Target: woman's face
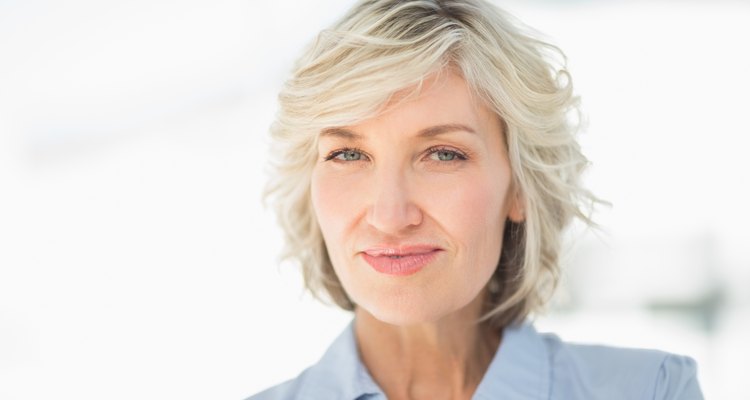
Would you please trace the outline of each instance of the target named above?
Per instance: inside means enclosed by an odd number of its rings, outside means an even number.
[[[510,190],[511,174],[499,118],[472,96],[466,83],[460,76],[450,73],[426,81],[419,97],[400,101],[397,96],[381,115],[358,124],[322,131],[319,140],[319,159],[314,168],[311,182],[313,206],[335,271],[351,300],[381,321],[399,325],[435,321],[467,305],[478,296],[489,280],[499,262],[504,224],[508,217],[517,221],[522,217],[515,194]]]

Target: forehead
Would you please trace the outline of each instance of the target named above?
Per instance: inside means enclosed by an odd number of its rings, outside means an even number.
[[[348,139],[360,139],[370,133],[391,133],[412,134],[423,137],[432,137],[450,130],[461,130],[471,132],[494,130],[499,123],[495,114],[474,94],[465,80],[456,72],[444,72],[428,75],[421,84],[406,88],[393,94],[374,117],[346,127],[335,127],[323,130],[321,136],[336,136]]]
[[[407,88],[395,93],[383,107],[383,112],[375,119],[416,119],[420,117],[427,118],[437,123],[445,123],[450,121],[467,123],[474,122],[484,107],[475,97],[466,81],[457,73],[448,70],[432,74],[426,77],[421,84],[414,87]]]

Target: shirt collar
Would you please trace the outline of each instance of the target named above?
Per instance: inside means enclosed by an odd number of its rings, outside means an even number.
[[[551,368],[547,348],[541,336],[529,322],[505,328],[500,346],[493,359],[473,398],[478,400],[485,399],[507,398],[537,400],[548,399],[550,394]]]
[[[384,393],[373,380],[360,358],[354,334],[353,319],[347,327],[333,342],[318,363],[312,366],[308,372],[307,377],[301,391],[310,398],[333,399],[344,399],[349,400],[362,399],[379,394],[385,399]]]
[[[505,398],[540,400],[549,398],[551,370],[547,349],[541,336],[529,322],[505,328],[500,346],[472,399],[479,400]],[[385,398],[384,394],[374,381],[360,359],[354,333],[353,320],[345,330],[335,339],[319,362],[310,368],[301,391],[311,398],[350,399],[362,399],[379,395]]]

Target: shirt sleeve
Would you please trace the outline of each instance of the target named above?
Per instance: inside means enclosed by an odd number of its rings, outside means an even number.
[[[697,379],[697,367],[695,362],[692,358],[670,354],[664,360],[660,368],[657,378],[653,400],[703,400],[704,398]]]

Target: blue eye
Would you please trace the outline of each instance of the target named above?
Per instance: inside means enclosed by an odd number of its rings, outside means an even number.
[[[338,159],[345,161],[356,161],[361,159],[362,155],[362,154],[356,151],[352,150],[346,150],[341,152],[335,157]]]
[[[458,155],[454,152],[450,151],[441,150],[434,153],[433,154],[437,155],[438,160],[443,161],[451,161]]]
[[[432,161],[448,162],[462,160],[466,160],[466,157],[458,151],[452,150],[445,148],[437,148],[435,149],[431,149],[429,156]]]
[[[325,156],[325,161],[333,160],[346,162],[351,161],[359,161],[365,158],[362,152],[358,150],[354,149],[341,149],[343,150],[338,150],[331,153],[326,157]]]

